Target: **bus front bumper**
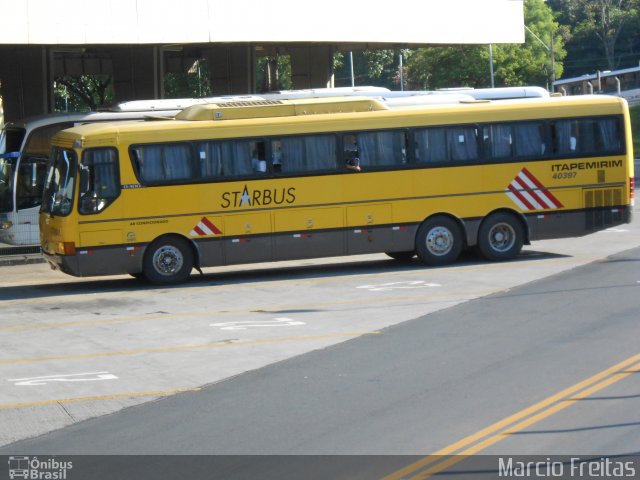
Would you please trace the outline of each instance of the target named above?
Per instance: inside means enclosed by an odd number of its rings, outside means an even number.
[[[143,247],[126,248],[123,246],[106,248],[78,250],[75,254],[65,255],[50,253],[43,249],[43,256],[53,270],[57,270],[70,275],[78,277],[111,275],[140,273],[142,269]]]

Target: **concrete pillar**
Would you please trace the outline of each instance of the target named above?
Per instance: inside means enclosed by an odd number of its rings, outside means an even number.
[[[334,50],[332,46],[309,46],[289,47],[288,50],[291,56],[291,70],[293,89],[321,88],[332,87],[333,69],[333,58]]]
[[[4,122],[18,120],[28,116],[43,114],[51,111],[52,107],[51,97],[52,85],[49,76],[49,61],[47,47],[37,46],[11,46],[0,49],[0,84],[2,89],[0,93],[3,98]]]
[[[159,47],[155,46],[129,46],[125,47],[112,47],[114,89],[116,102],[120,102],[132,100],[139,100],[160,98],[163,80]]]
[[[245,45],[243,46],[214,46],[203,49],[203,55],[207,60],[209,71],[209,78],[212,91],[214,95],[242,94],[255,93],[256,64],[255,57],[255,49],[253,46]]]

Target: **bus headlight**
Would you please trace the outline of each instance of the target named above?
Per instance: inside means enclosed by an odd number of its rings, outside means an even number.
[[[13,223],[11,221],[7,220],[6,221],[2,221],[0,224],[0,229],[10,229],[13,225]]]

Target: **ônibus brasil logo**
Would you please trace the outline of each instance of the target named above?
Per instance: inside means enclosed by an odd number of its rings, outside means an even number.
[[[40,459],[36,456],[32,457],[26,456],[9,456],[8,462],[9,474],[9,479],[56,480],[65,480],[69,478],[68,473],[73,467],[73,462],[69,461],[62,461],[55,458]]]

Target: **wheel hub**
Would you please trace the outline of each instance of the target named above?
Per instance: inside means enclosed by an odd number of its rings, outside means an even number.
[[[181,252],[177,249],[171,246],[165,246],[158,249],[155,253],[153,259],[153,263],[157,272],[163,275],[171,275],[176,273],[182,268],[183,260]]]
[[[450,252],[453,247],[453,242],[454,242],[452,233],[446,228],[439,226],[429,231],[426,240],[426,244],[427,248],[431,254],[439,256],[445,255]]]
[[[489,237],[490,243],[493,249],[500,252],[507,251],[512,248],[516,240],[516,235],[511,226],[505,223],[501,223],[494,226],[491,231]]]

